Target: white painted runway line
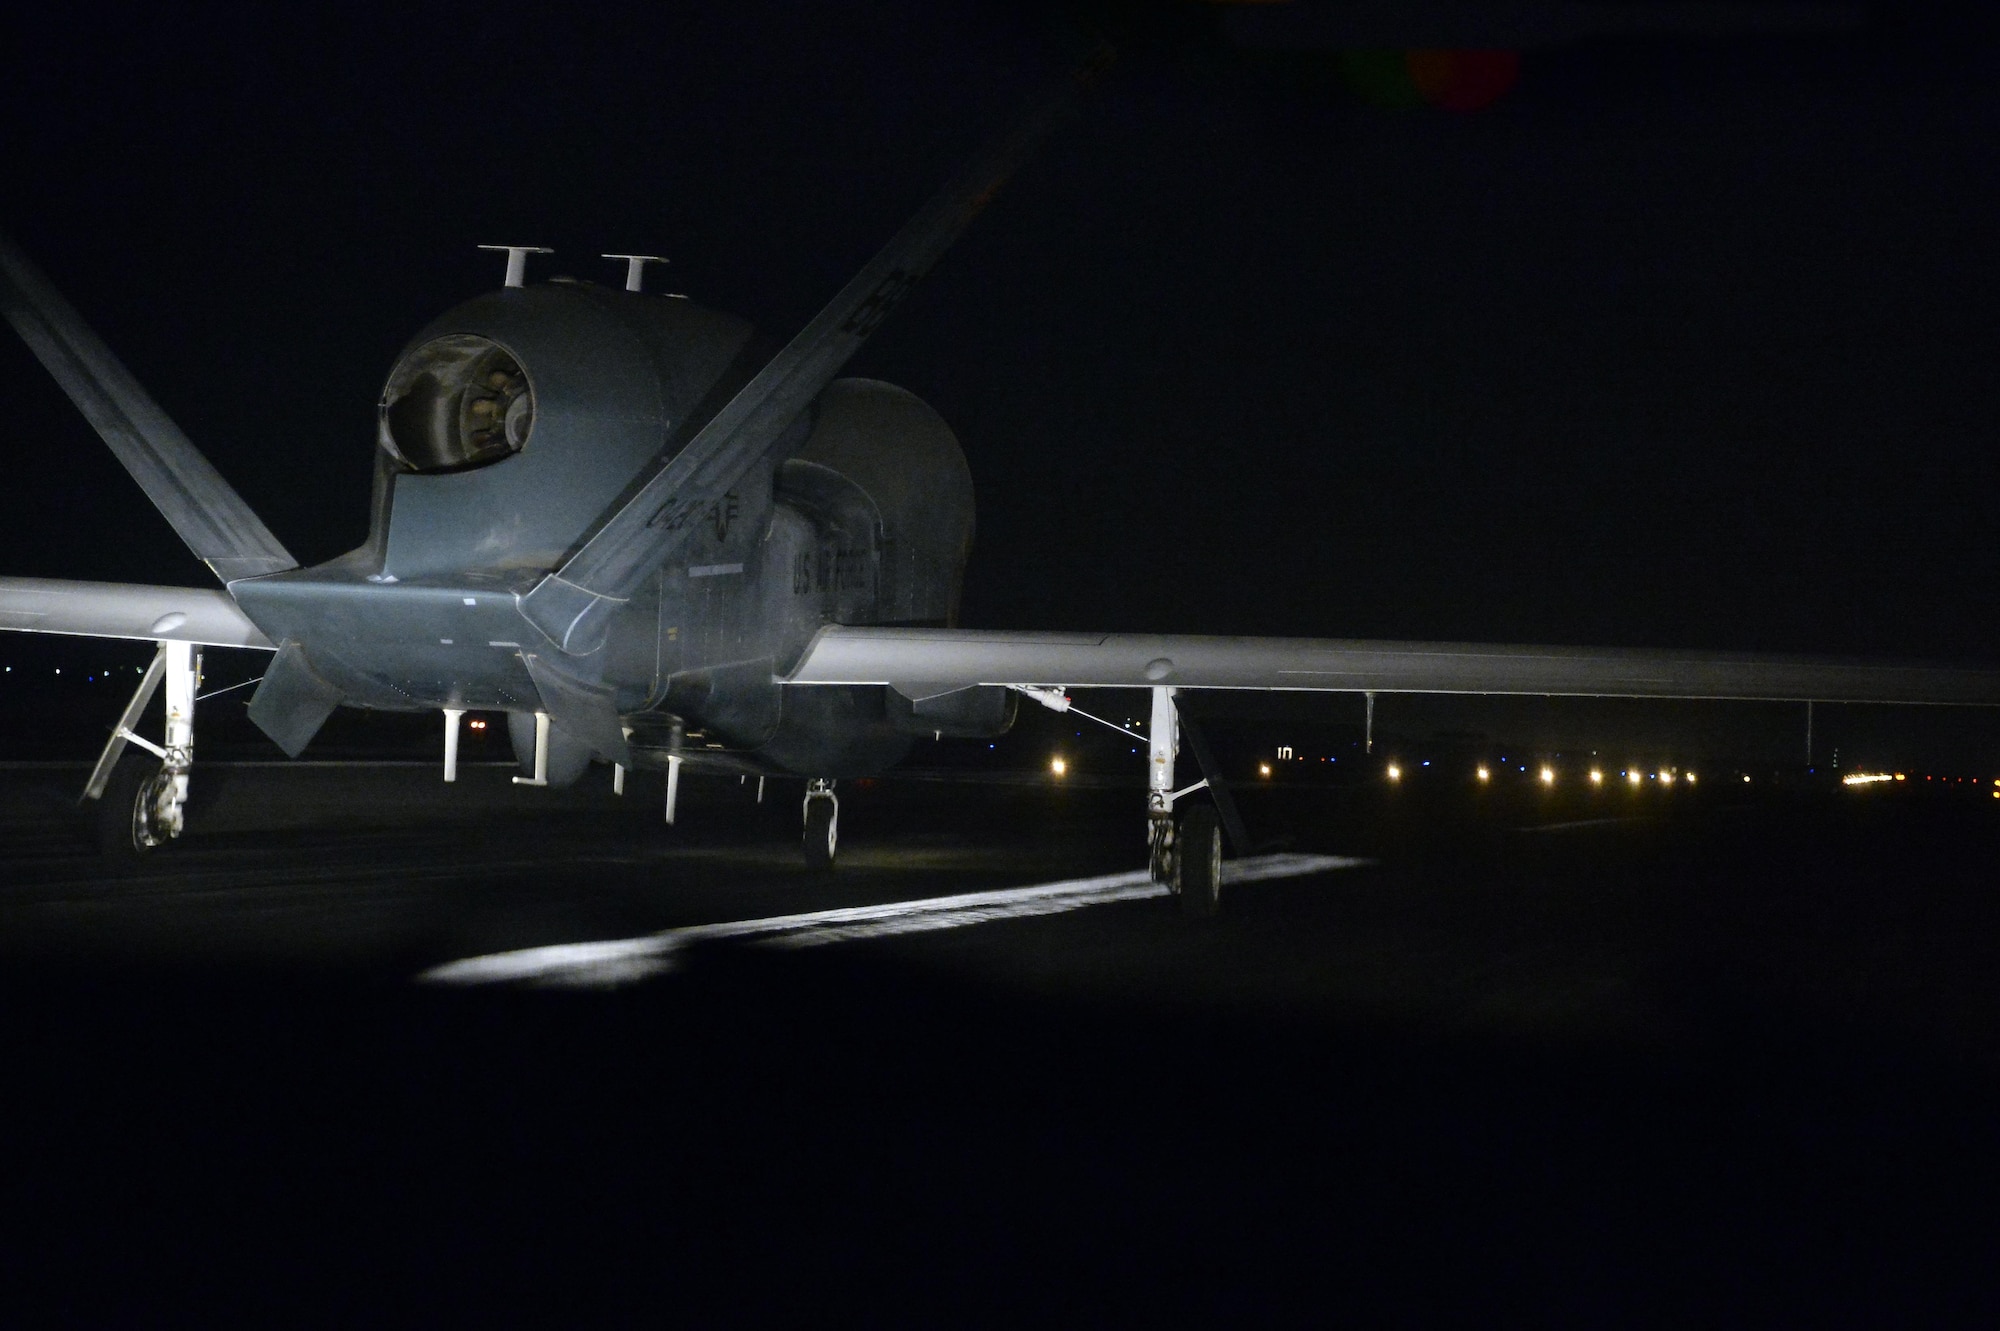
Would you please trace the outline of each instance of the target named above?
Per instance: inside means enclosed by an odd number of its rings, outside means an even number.
[[[605,988],[639,981],[671,971],[680,948],[702,940],[745,939],[755,945],[794,948],[964,927],[992,921],[1061,913],[1089,906],[1168,895],[1165,887],[1152,883],[1145,869],[1124,873],[1013,888],[684,927],[633,938],[537,947],[462,959],[422,972],[419,981],[459,985],[509,983],[556,987]],[[1370,864],[1366,859],[1325,855],[1273,854],[1224,863],[1224,886],[1325,872]]]

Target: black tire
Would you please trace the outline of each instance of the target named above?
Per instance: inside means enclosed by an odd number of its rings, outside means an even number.
[[[1149,814],[1148,835],[1149,857],[1149,874],[1152,882],[1166,887],[1175,894],[1179,891],[1176,857],[1177,828],[1172,816],[1156,817]]]
[[[1215,915],[1219,907],[1221,882],[1222,838],[1217,812],[1212,806],[1198,805],[1189,809],[1180,821],[1177,863],[1181,909],[1188,917],[1205,918]]]
[[[155,852],[160,846],[142,836],[143,803],[151,798],[153,781],[162,772],[158,760],[144,753],[128,752],[119,760],[98,802],[96,813],[97,842],[100,853],[107,859],[130,860]]]
[[[828,798],[816,798],[808,801],[805,810],[803,842],[804,859],[808,868],[817,871],[830,870],[834,865],[837,846],[837,808],[833,800]]]

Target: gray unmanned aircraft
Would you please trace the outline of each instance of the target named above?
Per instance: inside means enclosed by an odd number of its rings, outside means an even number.
[[[453,308],[417,333],[394,364],[380,398],[369,540],[356,551],[302,569],[33,264],[0,238],[0,309],[224,590],[0,578],[0,628],[156,641],[159,648],[88,781],[121,851],[146,851],[181,835],[193,749],[193,714],[202,645],[273,651],[248,714],[288,755],[300,755],[337,706],[443,713],[445,781],[455,780],[460,719],[469,708],[505,712],[526,785],[563,786],[597,760],[667,771],[669,822],[681,769],[805,777],[805,859],[830,866],[839,836],[835,781],[892,767],[919,736],[987,737],[1007,731],[1021,697],[1064,711],[1071,686],[1142,689],[1149,695],[1147,810],[1153,872],[1196,915],[1215,910],[1228,800],[1194,733],[1203,779],[1177,787],[1181,689],[1527,694],[2000,705],[2000,672],[1717,654],[1437,643],[975,631],[957,627],[960,586],[974,530],[973,482],[955,436],[935,411],[903,388],[837,373],[1042,138],[1094,72],[1094,62],[1039,96],[1014,126],[952,180],[770,361],[753,361],[748,321],[642,287],[649,256],[627,254],[623,288],[564,279],[528,284],[529,247],[506,247],[505,285]],[[158,744],[133,729],[164,683],[166,727]]]

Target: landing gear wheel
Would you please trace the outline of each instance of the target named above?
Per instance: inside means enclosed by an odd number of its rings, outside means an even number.
[[[159,825],[158,814],[161,794],[171,780],[167,773],[147,759],[133,754],[119,761],[98,803],[97,833],[100,852],[107,858],[128,859],[143,855],[167,844],[171,836]]]
[[[1171,814],[1163,810],[1150,814],[1148,827],[1149,873],[1152,882],[1166,887],[1175,892],[1179,891],[1176,864],[1176,827]]]
[[[1222,841],[1217,811],[1211,806],[1198,805],[1189,809],[1180,821],[1177,862],[1178,892],[1183,913],[1190,917],[1203,918],[1213,916],[1218,911],[1221,885]]]
[[[837,806],[832,798],[812,798],[807,801],[804,813],[803,851],[807,868],[817,871],[830,870],[834,865],[837,843]]]

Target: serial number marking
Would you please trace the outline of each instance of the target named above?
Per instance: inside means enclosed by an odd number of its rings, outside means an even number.
[[[802,551],[798,556],[793,569],[793,594],[800,595],[828,591],[866,590],[869,586],[871,560],[868,552],[821,547],[817,550]]]
[[[699,518],[706,518],[711,524],[717,542],[726,540],[729,527],[740,514],[740,502],[736,493],[730,492],[717,499],[705,501],[699,498],[685,498],[671,501],[661,506],[648,521],[647,527],[677,532]]]

